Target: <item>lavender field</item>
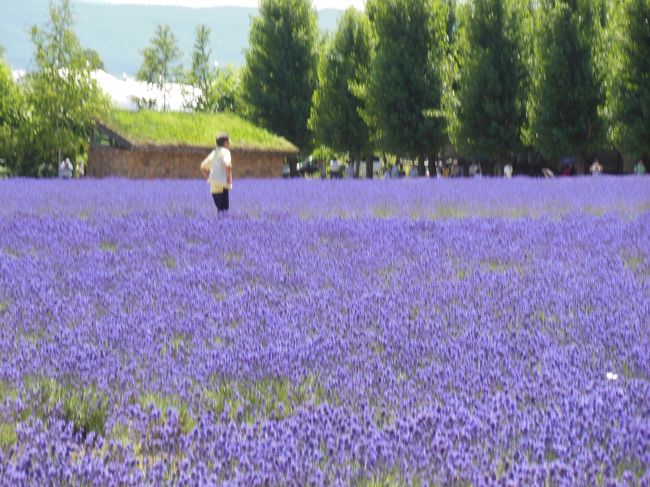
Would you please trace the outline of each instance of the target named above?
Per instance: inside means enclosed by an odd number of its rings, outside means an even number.
[[[650,178],[600,178],[556,180],[372,181],[235,181],[230,214],[218,216],[204,182],[64,181],[4,180],[0,185],[0,485],[514,485],[650,485]]]

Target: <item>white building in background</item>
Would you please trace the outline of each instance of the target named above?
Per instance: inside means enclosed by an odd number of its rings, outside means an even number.
[[[168,83],[161,89],[155,85],[140,81],[123,74],[122,78],[118,78],[102,70],[96,70],[91,73],[92,78],[96,81],[98,85],[110,98],[114,106],[122,109],[134,111],[144,108],[162,111],[164,106],[168,111],[191,111],[185,106],[192,106],[194,102],[201,94],[201,90],[190,85],[175,83]],[[15,82],[19,82],[28,74],[23,70],[13,70],[12,74]]]
[[[161,89],[155,85],[129,77],[124,73],[121,79],[101,70],[93,71],[91,76],[95,79],[98,85],[111,99],[115,106],[123,109],[135,111],[141,108],[146,108],[158,110],[166,109],[172,111],[189,111],[185,106],[191,105],[201,94],[201,90],[192,86],[175,83],[168,83]]]

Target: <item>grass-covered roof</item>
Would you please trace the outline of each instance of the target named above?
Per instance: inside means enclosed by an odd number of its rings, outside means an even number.
[[[278,151],[297,152],[297,148],[287,140],[255,125],[235,115],[222,113],[216,114],[144,111],[112,110],[101,118],[100,123],[134,145],[188,146],[211,147],[215,145],[215,137],[218,133],[227,132],[230,136],[232,148],[255,149]]]

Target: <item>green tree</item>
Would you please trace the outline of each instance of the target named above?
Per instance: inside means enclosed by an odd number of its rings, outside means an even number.
[[[606,126],[602,115],[605,101],[602,64],[603,44],[603,3],[592,0],[545,0],[537,18],[535,49],[531,75],[531,94],[527,105],[528,125],[525,131],[526,141],[549,160],[566,155],[577,155],[579,171],[590,154],[603,147],[606,139]]]
[[[501,163],[516,156],[522,149],[521,132],[525,122],[528,79],[528,72],[523,49],[524,37],[524,7],[520,0],[475,0],[470,6],[467,19],[461,31],[460,70],[458,94],[455,113],[450,124],[451,139],[458,149],[467,154],[480,154],[493,161]]]
[[[214,111],[223,112],[242,113],[242,93],[241,72],[242,71],[229,64],[225,68],[221,68],[216,71],[216,77],[210,87],[210,99],[214,107]]]
[[[209,63],[212,50],[209,48],[211,29],[204,25],[199,25],[196,30],[196,38],[192,55],[192,63],[191,68],[188,74],[188,82],[193,86],[201,90],[201,95],[196,98],[193,102],[192,107],[195,111],[202,112],[206,112],[215,111],[215,107],[210,98],[211,86],[215,79],[215,74],[213,69]]]
[[[87,62],[87,65],[90,70],[105,70],[105,66],[98,52],[89,48],[83,49],[83,55]]]
[[[650,0],[625,0],[621,2],[616,2],[615,6],[623,6],[612,13],[618,18],[612,25],[613,40],[611,61],[610,65],[614,68],[609,83],[608,103],[612,117],[612,128],[613,142],[623,150],[637,157],[642,156],[650,158]]]
[[[24,130],[27,112],[24,96],[19,86],[14,82],[11,69],[0,55],[0,177],[3,172],[18,173],[23,159],[20,154],[21,147],[20,143],[21,131]]]
[[[447,23],[448,19],[447,4],[441,0],[368,0],[366,10],[374,29],[377,41],[375,52],[369,74],[365,96],[367,105],[366,118],[376,129],[380,147],[386,151],[398,154],[406,154],[419,159],[419,175],[425,174],[424,158],[428,154],[430,162],[434,161],[445,140],[446,123],[442,111],[443,84],[448,54]]]
[[[314,93],[311,114],[309,122],[317,144],[332,148],[336,152],[347,152],[352,161],[360,161],[362,156],[371,156],[371,147],[370,129],[360,114],[363,107],[363,101],[354,88],[363,82],[364,73],[369,67],[373,48],[371,28],[367,16],[353,8],[349,8],[340,19],[334,38],[327,44],[324,55],[320,59],[318,70],[318,87]],[[369,176],[372,177],[372,165],[367,165]]]
[[[309,151],[312,139],[308,129],[308,121],[313,93],[316,86],[317,50],[318,31],[316,11],[311,0],[262,0],[260,4],[260,15],[252,20],[249,38],[249,47],[245,54],[246,63],[242,75],[242,95],[247,107],[249,117],[257,124],[283,136],[299,147],[304,152]]]
[[[182,54],[176,37],[168,24],[157,26],[154,36],[151,40],[150,46],[141,51],[143,56],[143,63],[136,75],[136,79],[155,85],[163,94],[163,110],[167,108],[167,87],[168,83],[176,81],[182,76],[182,68],[178,63]]]
[[[30,74],[27,81],[27,102],[31,114],[21,134],[22,161],[17,170],[18,174],[31,176],[55,174],[59,160],[65,156],[74,158],[86,153],[90,137],[97,117],[106,107],[107,101],[92,77],[78,39],[72,30],[73,20],[70,0],[50,4],[50,20],[45,28],[32,27],[31,36],[35,49],[36,72]]]

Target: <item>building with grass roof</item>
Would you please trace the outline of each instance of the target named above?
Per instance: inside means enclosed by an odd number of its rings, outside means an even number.
[[[286,158],[298,156],[298,149],[285,139],[260,128],[233,114],[215,114],[112,110],[98,121],[90,148],[87,173],[91,177],[117,177],[153,179],[160,178],[201,178],[200,163],[215,147],[216,134],[227,132],[230,136],[233,161],[233,177],[238,178],[253,178],[280,177]]]

